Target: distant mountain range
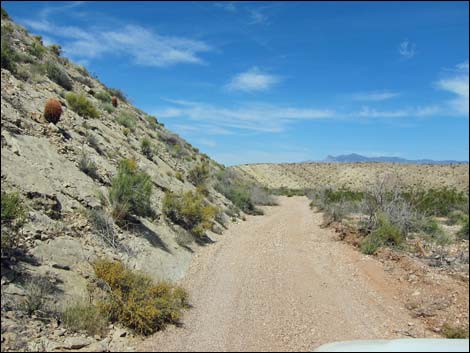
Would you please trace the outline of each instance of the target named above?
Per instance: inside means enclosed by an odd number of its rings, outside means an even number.
[[[369,162],[396,163],[407,164],[461,164],[468,163],[468,161],[442,160],[442,161],[427,159],[414,160],[410,160],[398,157],[378,156],[380,157],[368,157],[354,153],[351,154],[334,156],[328,155],[324,160],[316,162],[333,163],[346,163]]]

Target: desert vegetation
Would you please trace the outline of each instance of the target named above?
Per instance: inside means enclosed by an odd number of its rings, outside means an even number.
[[[367,187],[364,191],[355,191],[345,188],[335,189],[327,188],[320,190],[307,190],[306,193],[312,201],[311,206],[325,213],[325,224],[346,220],[355,220],[356,227],[363,238],[361,242],[361,249],[364,253],[373,254],[382,246],[401,246],[406,240],[421,237],[440,245],[446,245],[461,238],[465,238],[466,226],[468,227],[468,193],[449,188],[418,190],[411,190],[402,184],[397,176],[392,174],[387,174],[377,178],[376,183]],[[447,223],[461,225],[461,230],[456,234],[465,234],[461,236],[452,236],[443,230],[438,218],[445,218]]]

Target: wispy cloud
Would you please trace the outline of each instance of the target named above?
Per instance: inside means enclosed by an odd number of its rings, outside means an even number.
[[[436,105],[430,106],[405,108],[393,110],[379,110],[366,106],[363,107],[356,113],[349,114],[352,116],[356,116],[362,118],[394,118],[417,117],[427,117],[435,115],[441,111],[440,107]]]
[[[164,67],[182,63],[203,64],[204,60],[200,57],[200,53],[211,51],[212,47],[203,41],[164,35],[156,33],[150,29],[135,25],[122,25],[119,29],[114,28],[100,28],[96,27],[84,28],[73,26],[65,26],[54,24],[43,16],[38,20],[21,20],[23,24],[32,29],[49,35],[56,38],[63,38],[63,49],[65,54],[77,60],[95,59],[107,55],[129,56],[136,64],[145,66]],[[51,9],[46,14],[51,14]]]
[[[237,8],[234,3],[235,2],[217,2],[213,4],[215,6],[229,12],[237,12]]]
[[[226,130],[231,130],[233,129],[272,133],[284,131],[288,125],[296,121],[324,119],[334,117],[334,111],[309,108],[284,107],[263,103],[248,103],[237,105],[237,108],[224,107],[198,102],[172,101],[175,105],[171,107],[164,107],[153,112],[158,116],[164,118],[185,118]]]
[[[453,70],[453,74],[436,82],[436,85],[439,89],[447,91],[453,94],[454,98],[448,101],[447,103],[451,110],[458,114],[469,115],[469,65],[468,61],[456,65],[455,69]]]
[[[415,53],[416,45],[408,40],[409,39],[406,39],[400,43],[399,48],[399,52],[402,57],[406,59],[410,59],[414,57],[415,55]]]
[[[270,89],[280,81],[280,77],[278,76],[266,73],[256,67],[254,67],[249,70],[245,72],[240,73],[234,76],[231,80],[225,87],[227,89],[231,91],[243,91],[247,92],[260,91],[265,91]]]
[[[394,98],[400,95],[401,94],[397,92],[385,91],[375,91],[371,92],[363,92],[355,93],[350,95],[351,99],[357,101],[382,101]]]
[[[261,8],[257,9],[251,9],[249,10],[250,18],[250,24],[259,24],[266,23],[268,19],[268,16],[264,13],[262,12]]]

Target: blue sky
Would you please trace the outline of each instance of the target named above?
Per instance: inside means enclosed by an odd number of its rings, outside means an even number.
[[[322,159],[329,154],[359,153],[369,156],[388,155],[414,159],[423,158],[468,160],[469,136],[469,9],[466,2],[155,2],[1,2],[11,17],[33,33],[42,35],[46,43],[59,43],[67,56],[85,66],[107,85],[122,89],[136,106],[155,116],[168,127],[217,160],[227,165],[260,162],[293,162]]]

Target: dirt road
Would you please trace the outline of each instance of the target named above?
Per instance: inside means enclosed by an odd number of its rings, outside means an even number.
[[[308,351],[324,343],[340,340],[405,337],[410,334],[420,337],[429,336],[419,320],[411,318],[408,312],[400,303],[393,285],[389,282],[380,262],[359,253],[348,245],[335,240],[333,231],[320,228],[322,215],[309,210],[308,199],[298,197],[290,198],[282,197],[278,207],[266,207],[266,216],[249,216],[247,221],[232,225],[216,243],[206,247],[194,260],[190,270],[181,284],[189,291],[193,308],[185,314],[182,327],[171,327],[150,337],[139,349],[154,351]]]

